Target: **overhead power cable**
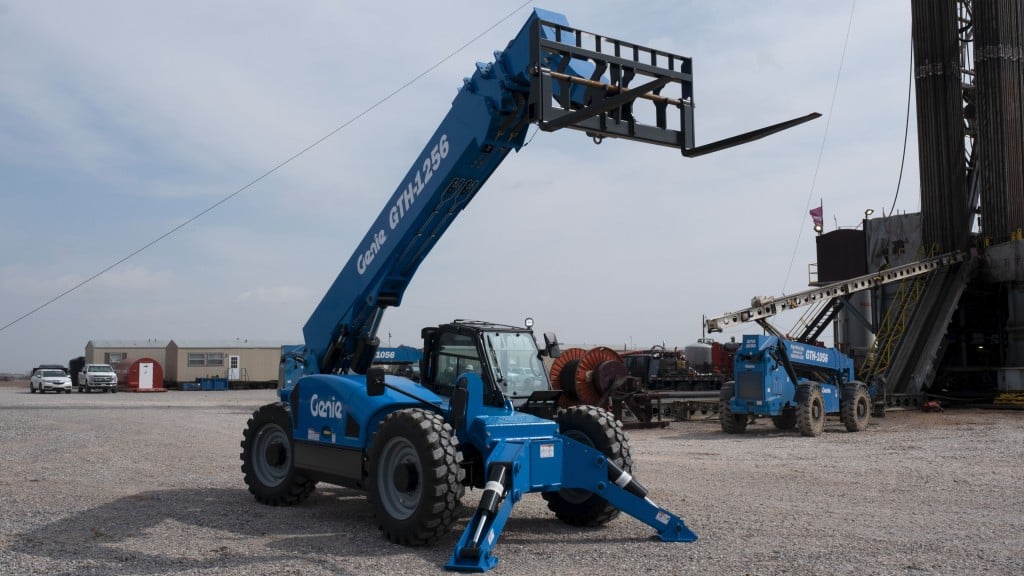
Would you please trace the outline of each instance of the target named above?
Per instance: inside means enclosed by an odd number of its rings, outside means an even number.
[[[914,63],[913,50],[913,44],[911,41],[911,52],[909,62],[907,97],[903,146],[901,157],[901,161],[896,189],[893,200],[892,206],[889,212],[890,216],[895,210],[896,202],[899,195],[905,165],[909,128],[910,111],[912,94],[912,88],[914,75],[913,70]],[[886,216],[885,212],[883,206],[883,216]]]
[[[531,2],[525,1],[495,23],[458,47],[453,51],[359,113],[307,146],[193,216],[147,243],[68,289],[62,292],[0,327],[0,332],[4,331],[81,288],[187,226],[258,183],[313,149],[405,90],[505,22]]]
[[[826,143],[837,97],[839,85],[843,69],[853,21],[856,4],[856,0],[852,0],[847,29],[828,114],[822,139],[810,188],[802,215],[797,238],[784,281],[782,292],[784,294],[790,277],[804,229],[803,221],[807,218],[814,193]]]

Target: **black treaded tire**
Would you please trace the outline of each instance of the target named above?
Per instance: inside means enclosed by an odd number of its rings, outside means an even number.
[[[263,406],[255,411],[248,421],[241,443],[242,451],[240,455],[245,484],[258,502],[272,506],[293,505],[305,500],[315,489],[316,482],[295,471],[290,410],[287,404],[279,402]]]
[[[732,413],[729,403],[734,395],[734,382],[730,381],[723,384],[720,390],[720,402],[719,417],[721,426],[723,431],[729,434],[741,434],[745,432],[748,422],[748,415],[744,414],[736,414]]]
[[[368,454],[368,471],[367,492],[379,526],[386,538],[393,543],[410,546],[419,546],[432,543],[448,532],[456,518],[456,512],[464,489],[462,483],[464,472],[461,466],[462,456],[453,430],[438,413],[419,408],[410,408],[389,413],[381,422],[372,439]]]
[[[599,451],[626,472],[631,473],[633,464],[629,442],[621,423],[610,413],[599,407],[587,405],[579,405],[559,410],[555,418],[561,434]],[[601,497],[589,491],[576,489],[562,489],[557,491],[545,492],[541,495],[559,520],[573,526],[596,526],[605,524],[619,515],[620,511]]]
[[[808,389],[806,395],[801,394],[798,388],[797,396],[806,398],[797,406],[796,419],[797,428],[802,436],[816,437],[823,433],[826,415],[823,398],[819,384],[804,384]]]
[[[872,401],[865,385],[860,383],[845,386],[843,393],[843,403],[841,417],[846,429],[851,432],[865,431],[869,424],[873,407]]]

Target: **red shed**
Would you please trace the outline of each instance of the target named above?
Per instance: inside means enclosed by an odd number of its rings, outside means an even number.
[[[118,363],[115,368],[118,380],[118,388],[125,391],[146,392],[165,392],[166,390],[163,386],[163,371],[159,362],[151,358],[146,357],[137,359],[126,359]]]

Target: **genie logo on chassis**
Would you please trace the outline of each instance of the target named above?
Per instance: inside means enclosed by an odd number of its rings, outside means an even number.
[[[344,407],[342,403],[334,399],[326,400],[319,400],[317,394],[313,394],[310,403],[310,410],[312,415],[317,417],[341,419]]]

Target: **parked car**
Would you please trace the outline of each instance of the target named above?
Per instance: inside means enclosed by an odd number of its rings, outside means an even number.
[[[85,364],[78,376],[78,388],[79,392],[90,392],[95,389],[107,392],[115,393],[118,391],[117,384],[117,376],[112,366],[105,364]]]
[[[68,369],[64,366],[59,364],[42,364],[32,369],[32,375],[37,371],[43,369],[54,369],[62,371],[65,373],[68,373]]]
[[[30,391],[31,393],[52,391],[70,393],[72,389],[72,383],[69,375],[63,369],[56,369],[42,368],[34,371],[30,380]]]

